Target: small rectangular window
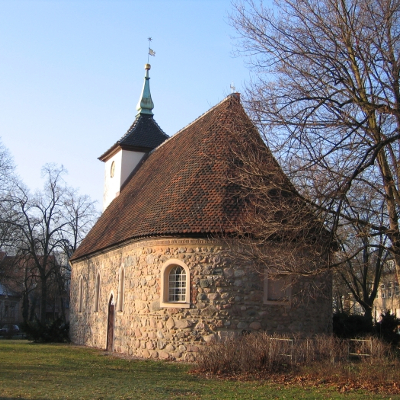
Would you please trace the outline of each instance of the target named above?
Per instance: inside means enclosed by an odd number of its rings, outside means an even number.
[[[287,305],[290,301],[291,295],[291,279],[290,275],[284,274],[271,274],[266,271],[264,282],[264,303],[269,304],[281,304],[286,303]]]

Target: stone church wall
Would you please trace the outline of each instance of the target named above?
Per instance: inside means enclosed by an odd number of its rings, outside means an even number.
[[[118,303],[120,268],[125,268],[123,312],[115,310],[113,351],[141,357],[193,361],[200,347],[209,342],[247,331],[265,330],[270,333],[307,334],[332,332],[331,286],[329,277],[320,278],[320,285],[324,287],[325,297],[304,301],[296,305],[264,304],[264,278],[250,265],[236,265],[227,255],[223,245],[213,240],[197,239],[159,239],[132,243],[73,264],[71,286],[71,338],[74,343],[105,349],[107,341],[108,306],[111,294]],[[177,259],[186,264],[190,271],[190,308],[160,308],[161,266],[170,259]],[[99,308],[95,311],[96,277],[100,273]],[[82,305],[79,313],[79,282],[82,278]],[[309,282],[302,280],[292,291],[299,291]],[[314,278],[313,283],[319,285]]]

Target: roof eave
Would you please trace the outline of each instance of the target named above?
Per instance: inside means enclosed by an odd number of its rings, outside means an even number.
[[[107,161],[115,155],[118,151],[123,150],[140,152],[147,153],[151,152],[154,148],[154,147],[135,146],[129,145],[121,144],[117,142],[115,145],[114,145],[102,155],[97,158],[101,161],[105,162]]]
[[[105,162],[108,160],[119,151],[121,147],[119,143],[117,142],[110,148],[99,157],[97,158],[101,161]]]
[[[79,262],[85,259],[88,259],[98,254],[103,254],[113,250],[131,242],[146,240],[153,238],[157,238],[158,239],[163,237],[168,238],[174,237],[205,238],[209,238],[218,235],[222,236],[234,233],[228,229],[224,231],[221,231],[217,229],[212,229],[205,231],[187,230],[183,230],[175,232],[165,232],[157,234],[152,233],[152,234],[133,236],[129,238],[124,239],[111,245],[98,249],[91,252],[87,252],[75,258],[73,254],[69,261],[72,264]]]

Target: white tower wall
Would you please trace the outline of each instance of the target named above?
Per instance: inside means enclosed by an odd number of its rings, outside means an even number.
[[[121,149],[105,162],[105,176],[104,183],[103,206],[103,211],[105,210],[115,197],[119,195],[122,186],[131,173],[138,164],[145,154],[144,152],[130,151]],[[113,175],[112,172],[112,165],[114,165],[113,170]]]

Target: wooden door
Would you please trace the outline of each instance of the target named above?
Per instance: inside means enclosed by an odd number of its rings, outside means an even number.
[[[108,307],[108,312],[107,333],[107,345],[106,350],[110,352],[114,351],[113,350],[114,328],[114,320],[115,306],[113,298],[113,295],[111,295]]]

